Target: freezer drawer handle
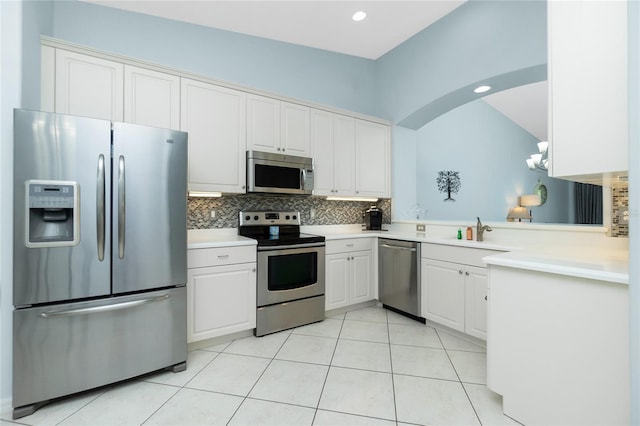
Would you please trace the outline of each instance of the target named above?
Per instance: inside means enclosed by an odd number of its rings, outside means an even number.
[[[118,177],[118,255],[120,259],[124,259],[125,245],[126,205],[125,182],[125,169],[124,156],[119,156],[119,164],[118,168],[119,172]]]
[[[97,172],[97,241],[98,261],[104,261],[105,243],[105,164],[104,155],[100,154],[98,159]]]
[[[416,251],[416,248],[410,248],[406,247],[396,246],[385,244],[381,244],[382,247],[401,250],[406,250],[414,252]]]
[[[169,294],[162,295],[150,298],[120,303],[112,305],[108,305],[85,308],[73,309],[71,310],[59,311],[41,312],[40,317],[45,318],[66,317],[71,316],[92,314],[96,313],[113,311],[132,308],[146,304],[158,302],[166,300],[170,298]]]

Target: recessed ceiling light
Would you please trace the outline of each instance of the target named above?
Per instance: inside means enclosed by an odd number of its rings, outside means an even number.
[[[367,15],[366,12],[362,11],[357,11],[352,17],[353,21],[359,22],[365,19]]]
[[[491,88],[491,86],[486,85],[482,85],[473,90],[476,93],[483,93],[489,91]]]

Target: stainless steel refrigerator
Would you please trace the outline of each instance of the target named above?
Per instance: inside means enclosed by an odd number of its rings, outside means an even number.
[[[186,369],[186,243],[187,133],[88,118],[23,110],[14,110],[14,182],[13,395],[14,419],[30,414],[46,401],[165,368],[180,371]]]

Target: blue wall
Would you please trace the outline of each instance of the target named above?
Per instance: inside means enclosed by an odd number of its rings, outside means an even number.
[[[22,76],[25,83],[22,86],[22,108],[33,109],[39,109],[40,105],[40,35],[51,35],[53,24],[51,17],[53,12],[53,7],[51,2],[45,1],[25,1],[21,3],[22,7]]]
[[[188,71],[235,84],[371,115],[376,115],[375,102],[374,61],[366,59],[211,28],[75,1],[54,1],[53,5],[54,15],[53,37],[144,60]]]
[[[50,35],[56,38],[184,70],[247,87],[392,120],[396,123],[404,120],[412,123],[394,127],[392,154],[393,209],[395,218],[409,218],[416,204],[433,209],[433,202],[422,199],[414,177],[424,173],[436,174],[448,160],[445,152],[431,151],[431,162],[415,161],[415,155],[425,144],[421,142],[437,123],[417,132],[428,109],[429,120],[470,100],[468,85],[497,78],[512,82],[523,75],[523,70],[537,70],[539,79],[546,77],[546,2],[542,0],[528,1],[495,1],[471,0],[375,61],[144,15],[77,1],[44,2],[52,7]],[[494,187],[493,194],[501,193],[494,203],[496,211],[486,216],[504,219],[507,197],[512,197],[515,188]],[[532,139],[526,153],[501,151],[501,155],[524,158],[536,150]],[[447,219],[450,211],[437,212],[432,209],[426,218]],[[518,165],[521,173],[532,178],[534,174]],[[461,144],[458,150],[462,152],[474,149]],[[464,139],[466,144],[474,136],[470,130]],[[493,149],[500,150],[504,147],[498,144]],[[467,163],[469,170],[477,165]],[[522,189],[532,186],[525,182]],[[466,214],[458,212],[458,218]]]
[[[537,139],[482,100],[477,100],[457,108],[437,118],[417,131],[416,151],[417,165],[416,173],[417,201],[423,207],[429,209],[426,219],[445,220],[461,220],[461,225],[475,223],[476,215],[487,221],[504,221],[509,209],[517,205],[519,195],[531,194],[539,177],[548,188],[548,198],[545,205],[533,208],[534,222],[568,223],[569,219],[569,182],[547,177],[545,174],[529,171],[525,163],[530,154],[537,152]],[[444,170],[458,171],[462,182],[460,191],[452,196],[456,201],[443,201],[448,194],[439,192],[436,182],[438,172]]]
[[[483,1],[471,0],[377,60],[376,67],[376,76],[379,93],[378,103],[381,116],[389,118],[398,123],[425,106],[451,95],[453,99],[443,102],[441,113],[473,99],[472,92],[457,93],[459,89],[503,75],[508,75],[514,71],[531,69],[535,72],[528,81],[520,81],[519,85],[542,80],[546,77],[547,48],[546,1]],[[541,65],[543,73],[539,73]]]

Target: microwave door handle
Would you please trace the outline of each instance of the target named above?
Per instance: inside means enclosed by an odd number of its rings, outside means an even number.
[[[304,167],[303,169],[302,167],[300,177],[301,175],[300,189],[304,190],[306,187],[307,170]]]

